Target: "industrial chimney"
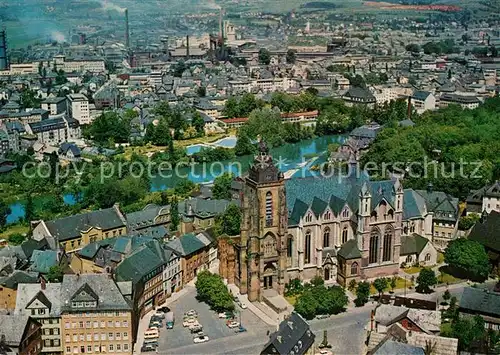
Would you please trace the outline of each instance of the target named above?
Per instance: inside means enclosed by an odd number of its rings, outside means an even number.
[[[189,35],[187,35],[186,38],[186,60],[189,60],[190,54],[189,37]]]
[[[125,44],[127,49],[128,49],[130,44],[129,31],[129,20],[128,9],[126,8],[124,12],[125,12]]]
[[[9,65],[7,51],[7,43],[6,32],[7,31],[4,30],[0,31],[0,70],[7,70],[9,69]]]

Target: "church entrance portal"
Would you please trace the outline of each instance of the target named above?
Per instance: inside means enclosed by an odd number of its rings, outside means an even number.
[[[273,283],[273,276],[264,276],[264,288],[267,289],[272,289]]]

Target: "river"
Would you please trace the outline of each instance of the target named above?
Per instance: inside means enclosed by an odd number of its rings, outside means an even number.
[[[223,161],[205,165],[201,164],[185,167],[181,167],[175,171],[166,171],[152,178],[151,181],[150,191],[160,191],[175,187],[177,183],[187,178],[195,183],[208,183],[223,172],[230,171],[237,175],[245,173],[253,160],[253,156],[249,155],[236,158],[230,161]],[[271,153],[276,161],[279,161],[279,168],[284,172],[299,169],[296,175],[307,174],[309,168],[313,162],[315,157],[323,155],[326,153],[328,145],[332,143],[341,143],[345,140],[345,136],[337,135],[330,136],[322,136],[292,144],[285,144],[279,147],[271,149]],[[11,210],[11,214],[7,216],[7,224],[14,223],[24,217],[24,202],[20,201],[10,205]],[[73,195],[68,194],[63,197],[66,204],[71,205],[75,204],[75,199]],[[40,198],[35,204],[39,203],[44,198]]]

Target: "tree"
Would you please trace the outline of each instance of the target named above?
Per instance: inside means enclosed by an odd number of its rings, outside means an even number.
[[[294,64],[296,60],[296,50],[290,49],[287,52],[286,56],[286,60],[288,64]]]
[[[459,342],[459,350],[464,351],[470,351],[480,344],[482,340],[484,340],[486,334],[484,326],[484,321],[482,317],[477,315],[472,318],[466,317],[460,317],[452,323],[452,331],[453,337],[458,338]]]
[[[233,299],[227,287],[220,276],[212,273],[207,270],[205,270],[198,273],[195,285],[197,292],[197,299],[206,303],[213,309],[218,312],[226,311],[235,309]]]
[[[349,282],[348,289],[348,290],[352,292],[353,291],[356,289],[357,283],[355,279],[353,279]]]
[[[392,276],[390,283],[391,291],[394,292],[395,287],[396,289],[397,283],[397,278],[395,275],[393,278]]]
[[[311,292],[304,292],[297,300],[295,307],[295,311],[305,318],[305,319],[310,320],[314,318],[316,314],[316,311],[318,307],[318,301]]]
[[[357,297],[355,301],[356,306],[362,306],[368,302],[370,294],[370,285],[368,282],[364,281],[359,283],[358,282],[358,286],[356,290],[356,295]]]
[[[170,213],[171,217],[170,228],[171,231],[177,231],[180,222],[180,218],[178,210],[178,204],[176,196],[172,201],[170,207]]]
[[[230,236],[238,235],[240,233],[241,217],[241,209],[235,204],[231,203],[226,209],[223,214],[219,218],[219,222],[221,226],[221,233],[226,234]]]
[[[19,245],[23,243],[26,239],[26,236],[22,234],[18,233],[11,234],[8,238],[9,243],[13,245]]]
[[[256,151],[254,143],[253,145],[245,130],[238,130],[237,135],[237,140],[235,148],[235,155],[239,156],[252,154]]]
[[[213,199],[222,199],[231,200],[231,184],[234,178],[233,174],[229,172],[225,172],[214,179],[214,184],[212,189]]]
[[[465,216],[460,218],[458,226],[460,230],[468,230],[474,226],[480,219],[481,216],[477,213],[470,213]]]
[[[450,294],[449,290],[446,290],[443,294],[443,299],[447,304],[448,302],[451,298],[451,292]]]
[[[373,283],[373,285],[378,292],[379,294],[379,298],[383,293],[386,288],[387,288],[388,284],[388,280],[385,278],[377,278]]]
[[[198,135],[201,136],[204,134],[204,129],[205,123],[199,112],[197,112],[193,114],[193,119],[192,117],[191,125],[195,128]]]
[[[35,212],[35,208],[32,195],[31,193],[28,193],[24,208],[25,210],[25,220],[29,222],[35,220],[36,217]]]
[[[420,293],[431,293],[431,287],[437,284],[437,279],[435,273],[432,269],[428,268],[425,268],[420,271],[419,275],[416,280],[417,285],[416,286],[416,291]]]
[[[259,51],[258,56],[260,64],[269,65],[270,63],[271,58],[270,53],[267,49],[263,48],[262,47]]]
[[[488,277],[490,269],[489,258],[483,246],[479,243],[475,241],[463,238],[459,238],[451,241],[445,251],[445,261],[450,267],[455,268],[473,279],[484,280]]]
[[[414,53],[419,53],[421,49],[419,45],[417,44],[415,44],[411,43],[413,44],[409,44],[405,47],[406,51],[408,51]]]
[[[3,229],[5,226],[7,222],[7,216],[10,215],[11,211],[10,207],[3,201],[0,201],[0,229]]]
[[[50,267],[49,271],[47,275],[47,280],[50,282],[62,282],[64,273],[64,269],[62,266],[58,265],[53,265],[55,266]]]
[[[203,86],[199,86],[197,89],[197,95],[200,97],[205,97],[206,95],[206,87]]]

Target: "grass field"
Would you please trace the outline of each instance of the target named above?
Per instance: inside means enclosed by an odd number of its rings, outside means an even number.
[[[8,239],[11,235],[16,234],[24,234],[28,233],[29,229],[29,226],[18,224],[11,226],[2,232],[0,232],[0,239]]]
[[[410,279],[409,281],[407,278],[406,282],[404,278],[402,278],[398,277],[396,281],[396,286],[394,289],[394,290],[407,288],[407,289],[413,286],[413,284]],[[378,294],[378,292],[373,285],[372,283],[370,286],[370,292],[373,296],[373,294]],[[392,291],[390,285],[390,283],[389,286],[383,291],[386,292]]]

